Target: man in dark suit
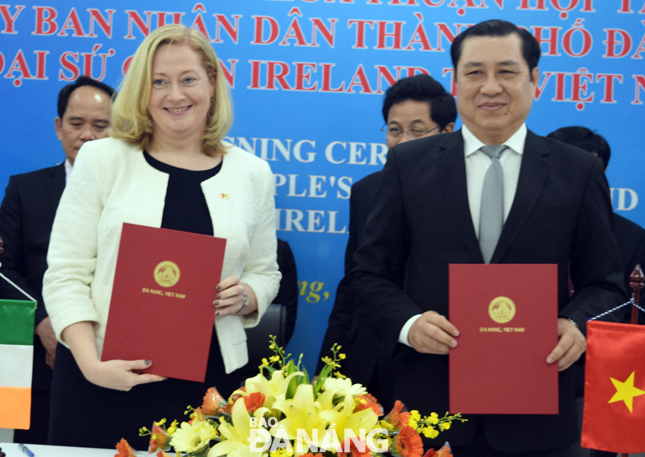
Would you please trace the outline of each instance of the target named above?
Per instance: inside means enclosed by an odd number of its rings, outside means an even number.
[[[610,230],[611,209],[608,189],[600,160],[578,149],[531,133],[525,126],[538,83],[539,44],[527,31],[505,21],[493,20],[474,25],[455,38],[451,50],[457,94],[457,107],[464,126],[460,131],[413,141],[397,146],[390,151],[365,229],[364,242],[355,255],[356,266],[351,275],[353,289],[365,320],[372,326],[396,364],[394,397],[425,414],[448,411],[448,353],[459,344],[459,330],[449,321],[448,298],[448,266],[452,263],[558,264],[558,343],[544,358],[547,364],[557,364],[559,371],[559,415],[492,415],[470,416],[468,422],[455,425],[432,444],[436,446],[448,439],[456,456],[567,456],[572,454],[577,436],[573,380],[569,367],[584,353],[586,320],[626,300],[616,245]],[[570,299],[567,286],[569,269],[577,293]],[[497,238],[493,238],[494,224],[499,224]]]
[[[624,283],[629,293],[630,275],[638,263],[645,269],[645,229],[633,222],[618,214],[612,213],[612,232],[617,243],[622,267],[624,272]],[[577,126],[559,128],[546,136],[577,147],[593,154],[602,161],[605,172],[611,155],[611,149],[605,138],[585,127]],[[645,324],[645,314],[639,312],[639,324]],[[630,322],[630,312],[625,314],[624,322]]]
[[[11,176],[0,209],[0,235],[4,240],[5,251],[0,258],[2,273],[37,300],[35,328],[33,369],[31,427],[28,431],[15,430],[14,440],[18,442],[46,444],[49,418],[49,395],[55,350],[57,342],[42,299],[42,278],[47,267],[46,258],[52,225],[58,204],[79,149],[87,141],[107,137],[110,123],[111,99],[115,91],[111,87],[82,75],[72,84],[65,86],[60,92],[58,98],[58,116],[55,120],[56,134],[62,145],[66,158],[62,164],[28,173]],[[0,298],[25,299],[23,295],[4,281],[0,280]]]
[[[338,285],[334,305],[330,316],[319,359],[328,354],[334,342],[340,344],[347,357],[341,371],[355,382],[363,384],[379,401],[387,409],[392,403],[391,392],[392,388],[390,362],[382,356],[382,352],[373,333],[356,312],[348,276],[354,266],[353,255],[362,241],[364,228],[379,181],[379,172],[375,172],[356,182],[352,187],[350,199],[350,221],[349,238],[345,255],[345,275]],[[391,148],[411,140],[453,131],[457,113],[454,99],[441,84],[428,75],[422,74],[399,80],[385,92],[382,110],[387,147]],[[318,373],[324,364],[319,362]]]
[[[621,262],[624,272],[624,284],[629,292],[630,276],[637,264],[645,269],[645,229],[631,221],[613,212],[612,217],[612,232],[617,242]],[[585,127],[577,126],[559,128],[546,136],[577,147],[593,154],[602,161],[605,172],[611,155],[611,149],[605,138]],[[577,406],[580,419],[582,417],[584,388],[585,370],[584,364],[577,364],[572,367],[575,371]],[[592,455],[596,457],[612,457],[617,454],[604,451],[581,449],[580,455]],[[624,316],[623,322],[631,322],[631,308]],[[639,311],[639,324],[645,324],[645,314]]]

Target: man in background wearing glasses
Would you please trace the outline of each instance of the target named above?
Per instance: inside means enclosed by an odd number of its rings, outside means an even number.
[[[342,368],[344,374],[351,378],[353,382],[362,384],[379,400],[387,411],[392,404],[391,370],[387,369],[388,363],[379,353],[379,343],[369,328],[356,315],[348,278],[348,274],[354,266],[353,257],[355,251],[361,243],[364,228],[370,211],[372,199],[378,186],[380,172],[375,172],[356,182],[352,187],[350,199],[350,223],[349,238],[345,255],[345,277],[340,281],[321,351],[320,358],[328,354],[333,343],[341,344],[343,353],[348,356]],[[441,84],[428,75],[423,74],[399,80],[386,91],[382,111],[385,123],[382,129],[386,134],[386,141],[388,148],[416,139],[453,131],[457,113],[456,106],[453,96],[447,92]],[[319,362],[318,372],[322,367],[323,363]]]

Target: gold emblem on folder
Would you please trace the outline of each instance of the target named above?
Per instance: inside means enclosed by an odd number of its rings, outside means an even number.
[[[154,276],[155,280],[160,286],[165,287],[171,287],[175,285],[179,281],[180,277],[180,269],[174,262],[170,261],[163,261],[156,266],[154,270]]]
[[[509,297],[500,296],[495,298],[490,302],[488,311],[490,316],[492,320],[498,323],[503,324],[507,323],[512,320],[515,315],[516,311],[516,307],[514,303]]]

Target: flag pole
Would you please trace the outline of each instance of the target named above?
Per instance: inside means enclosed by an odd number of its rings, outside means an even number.
[[[639,301],[640,295],[640,289],[644,288],[645,277],[639,263],[637,264],[632,272],[630,276],[630,281],[629,285],[632,290],[632,296],[636,305],[640,305]],[[631,311],[631,324],[638,324],[638,308],[632,304]],[[628,457],[628,454],[622,452],[621,457]]]

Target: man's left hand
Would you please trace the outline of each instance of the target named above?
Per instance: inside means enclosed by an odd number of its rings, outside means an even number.
[[[547,364],[558,362],[558,370],[562,371],[568,368],[579,359],[586,349],[586,339],[577,326],[565,318],[557,318],[559,342],[547,358]]]

